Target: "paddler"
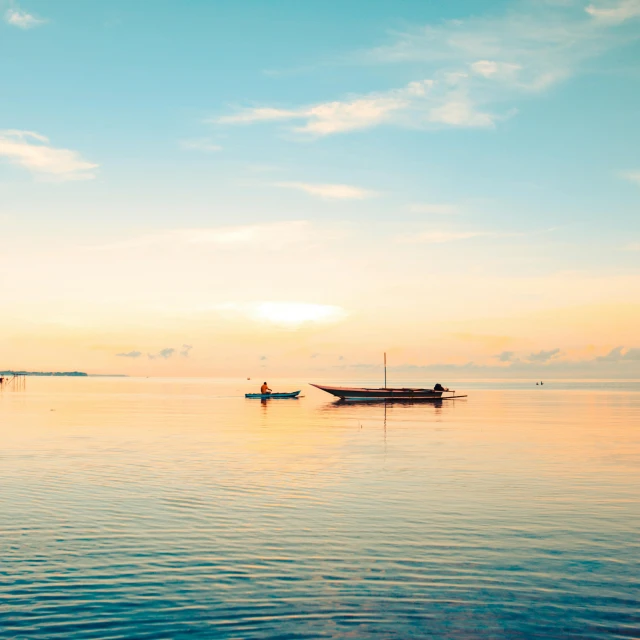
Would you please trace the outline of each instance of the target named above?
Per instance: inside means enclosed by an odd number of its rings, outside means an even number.
[[[272,391],[268,386],[267,382],[266,381],[261,385],[261,389],[260,393],[263,395],[266,395],[272,393]]]

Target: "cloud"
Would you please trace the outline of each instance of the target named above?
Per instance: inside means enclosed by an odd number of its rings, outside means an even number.
[[[41,25],[47,22],[46,20],[37,18],[34,16],[17,8],[6,10],[5,17],[5,22],[10,25],[27,30]]]
[[[489,113],[478,112],[475,107],[467,98],[463,99],[451,100],[441,105],[430,110],[428,117],[428,121],[436,123],[440,123],[452,126],[463,127],[493,127],[497,118],[496,116]]]
[[[494,375],[498,376],[509,375],[523,377],[523,374],[565,377],[586,376],[593,378],[608,377],[636,377],[640,371],[640,347],[616,347],[605,355],[586,359],[570,359],[558,349],[536,352],[522,359],[517,358],[513,352],[504,352],[496,356],[502,364],[479,364],[468,362],[464,364],[438,363],[423,365],[403,364],[391,367],[392,371],[414,374],[436,373],[440,375],[447,372],[472,377]],[[369,364],[349,365],[354,368],[377,368],[378,365]],[[345,364],[335,366],[344,368]]]
[[[265,122],[281,120],[286,120],[300,117],[304,117],[300,111],[291,111],[267,107],[257,108],[245,109],[238,113],[233,115],[223,116],[213,119],[212,122],[223,124],[250,124],[258,122]]]
[[[303,120],[303,124],[293,127],[293,131],[315,137],[366,129],[384,124],[401,124],[414,127],[429,127],[435,125],[444,125],[462,127],[492,127],[498,117],[488,113],[478,111],[461,84],[452,76],[440,82],[430,78],[413,81],[400,88],[354,97],[348,100],[326,102],[291,110],[261,108],[245,109],[236,115],[218,117],[212,121],[219,124],[250,124],[267,121]]]
[[[440,203],[415,203],[410,205],[409,210],[413,213],[440,215],[450,215],[458,213],[459,211],[458,207],[452,204]]]
[[[148,353],[147,357],[151,360],[158,358],[168,359],[174,356],[178,351],[174,348],[165,348],[156,353]],[[143,355],[141,351],[136,350],[128,352],[117,353],[116,356],[136,359]],[[183,344],[179,356],[188,357],[190,351],[193,347],[191,345]]]
[[[392,113],[408,106],[407,95],[417,88],[416,87],[358,97],[351,100],[326,102],[308,106],[293,110],[260,107],[245,109],[236,114],[217,118],[212,121],[221,124],[251,124],[268,121],[304,120],[305,123],[294,128],[296,132],[318,135],[324,135],[366,128],[380,124],[388,119]]]
[[[407,98],[403,96],[403,90],[399,90],[362,97],[347,101],[335,101],[318,104],[304,111],[306,123],[294,130],[299,132],[323,136],[331,134],[367,128],[381,124],[389,120],[392,114],[408,106]]]
[[[550,350],[546,351],[542,350],[539,352],[530,354],[526,359],[531,362],[544,363],[548,362],[554,358],[560,353],[560,348]]]
[[[180,146],[184,149],[201,151],[210,153],[213,152],[220,152],[223,148],[221,145],[217,144],[206,138],[201,138],[199,139],[189,139],[180,141]]]
[[[213,123],[230,125],[289,122],[292,131],[314,137],[363,130],[382,125],[391,125],[422,129],[450,127],[463,128],[491,128],[517,111],[512,107],[504,107],[510,102],[545,91],[585,69],[587,62],[638,37],[637,33],[623,32],[616,25],[640,15],[640,0],[600,1],[586,7],[582,1],[546,1],[522,0],[508,5],[504,13],[420,26],[393,35],[391,44],[355,54],[341,63],[406,65],[407,73],[415,73],[414,80],[402,86],[302,106],[282,108],[264,105],[215,118]],[[501,111],[495,114],[493,105],[499,105]]]
[[[625,0],[616,3],[604,2],[584,8],[583,2],[535,2],[524,0],[518,3],[512,3],[504,13],[484,16],[476,16],[463,20],[450,20],[438,25],[427,25],[408,30],[396,36],[394,43],[366,52],[364,59],[374,63],[420,63],[441,72],[466,74],[465,83],[472,95],[482,102],[517,94],[543,91],[580,71],[585,62],[623,44],[626,37],[612,28],[611,20],[601,20],[608,15],[626,19],[637,16],[640,0]]]
[[[36,174],[60,181],[93,179],[98,165],[84,160],[76,151],[50,146],[48,138],[35,132],[19,130],[0,130],[0,157],[6,157],[11,163],[25,168]]]
[[[493,238],[509,237],[518,234],[488,231],[426,231],[410,234],[401,235],[396,238],[398,242],[410,244],[440,244],[482,237]]]
[[[159,358],[165,359],[169,359],[173,357],[177,352],[176,348],[168,347],[160,350],[156,353],[147,353],[148,359],[153,360]],[[192,348],[188,345],[183,345],[183,348],[186,347]],[[185,355],[185,353],[181,351],[181,355]],[[188,349],[186,354],[188,356]]]
[[[470,67],[472,72],[485,78],[490,78],[494,79],[498,78],[505,79],[513,79],[522,68],[522,66],[518,64],[513,64],[488,60],[479,60],[471,63]]]
[[[621,346],[613,349],[606,355],[596,358],[597,361],[602,362],[611,362],[634,361],[640,361],[640,348],[626,348]]]
[[[631,171],[622,174],[622,177],[629,181],[633,182],[640,185],[640,171]]]
[[[611,23],[616,24],[640,16],[640,0],[623,0],[619,2],[601,2],[590,5],[586,8],[586,12],[592,16],[597,20],[607,23]]]
[[[251,246],[266,248],[270,250],[279,250],[285,246],[300,243],[311,236],[311,225],[306,221],[284,221],[273,223],[203,228],[174,229],[151,234],[143,235],[96,247],[91,247],[91,250],[143,249],[153,247],[163,250],[180,247],[194,248],[198,246],[208,247],[212,246],[222,249],[246,248]]]
[[[320,197],[326,199],[349,200],[359,200],[377,196],[376,192],[364,189],[359,187],[343,184],[318,184],[294,182],[285,182],[281,183],[277,183],[273,186],[303,191],[311,195]]]

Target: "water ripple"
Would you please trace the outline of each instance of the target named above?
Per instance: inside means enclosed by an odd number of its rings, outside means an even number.
[[[640,465],[640,393],[617,387],[614,394],[576,388],[562,391],[489,390],[473,393],[467,402],[440,406],[343,406],[310,391],[301,401],[263,404],[244,401],[241,382],[181,381],[174,394],[164,381],[98,380],[31,380],[25,394],[0,395],[0,637],[13,639],[302,638],[640,638]]]

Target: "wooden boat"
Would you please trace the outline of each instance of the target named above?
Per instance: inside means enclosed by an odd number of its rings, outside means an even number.
[[[387,371],[386,352],[384,355],[384,382],[385,386],[382,388],[371,388],[339,387],[320,385],[309,383],[313,386],[334,396],[346,401],[424,401],[436,401],[450,399],[468,397],[465,395],[456,396],[454,391],[445,390],[440,387],[440,390],[424,388],[387,388]],[[452,395],[442,395],[448,393]]]
[[[273,399],[296,398],[301,392],[301,390],[291,392],[274,392],[266,394],[256,393],[249,393],[245,394],[245,398],[256,399]]]
[[[338,387],[321,385],[310,383],[313,386],[343,400],[353,401],[431,401],[465,397],[467,396],[456,396],[454,391],[443,392],[425,388],[372,388]],[[448,393],[452,395],[442,395]]]

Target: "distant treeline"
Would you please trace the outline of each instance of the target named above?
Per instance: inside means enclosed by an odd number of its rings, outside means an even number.
[[[42,372],[20,371],[6,370],[8,371],[0,371],[0,376],[22,375],[27,376],[66,376],[83,377],[87,377],[88,373],[76,371],[68,372]]]

